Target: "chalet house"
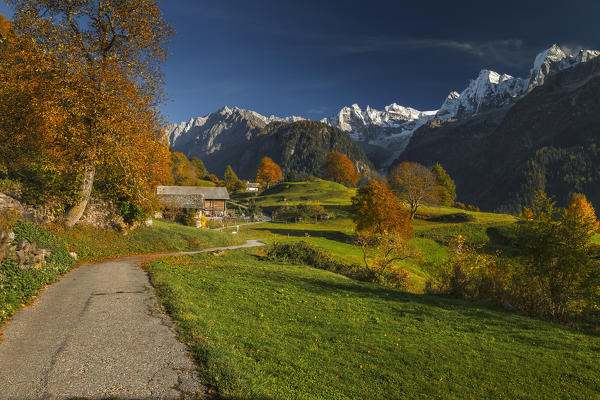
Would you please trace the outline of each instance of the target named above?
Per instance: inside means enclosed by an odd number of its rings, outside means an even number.
[[[207,187],[185,186],[157,186],[157,196],[164,205],[170,208],[189,209],[196,209],[201,211],[207,217],[221,217],[226,215],[226,203],[230,198],[226,187]]]
[[[247,182],[246,192],[258,192],[260,189],[260,183],[254,182]]]

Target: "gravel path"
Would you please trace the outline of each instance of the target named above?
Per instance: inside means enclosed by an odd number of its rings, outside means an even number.
[[[130,257],[84,265],[68,274],[57,283],[47,287],[32,306],[20,310],[3,330],[0,345],[0,399],[67,399],[77,397],[100,399],[114,397],[122,399],[164,399],[193,398],[204,394],[205,390],[197,375],[195,365],[183,344],[178,341],[171,321],[160,308],[146,274],[140,267],[141,263],[157,257],[262,246],[258,241],[248,241],[245,245],[210,249],[201,251]]]

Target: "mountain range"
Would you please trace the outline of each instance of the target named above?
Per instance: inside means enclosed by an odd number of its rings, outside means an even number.
[[[172,150],[183,153],[189,158],[196,157],[201,159],[210,172],[221,176],[230,164],[241,178],[253,179],[260,159],[264,156],[268,156],[281,166],[284,171],[289,170],[319,176],[323,175],[321,169],[329,152],[338,151],[346,154],[354,163],[356,168],[362,175],[369,176],[374,175],[374,166],[357,144],[347,135],[339,129],[323,123],[305,120],[299,117],[278,118],[273,116],[267,117],[250,110],[224,107],[217,112],[193,119],[186,123],[171,126],[168,132],[168,139]]]
[[[353,161],[365,171],[375,168],[384,174],[391,165],[403,160],[419,161],[427,164],[441,162],[459,182],[459,197],[491,209],[509,206],[505,201],[486,200],[483,195],[476,195],[477,179],[468,179],[468,159],[478,159],[483,145],[492,131],[506,123],[507,119],[514,120],[531,118],[520,103],[532,105],[530,99],[534,98],[539,109],[550,109],[572,122],[573,117],[590,108],[583,105],[567,114],[564,110],[553,110],[553,105],[563,101],[545,92],[549,82],[560,75],[584,72],[575,85],[577,89],[561,88],[564,97],[580,90],[596,78],[592,68],[581,65],[596,65],[600,51],[583,49],[573,55],[556,44],[537,55],[528,76],[521,78],[484,69],[460,92],[454,91],[449,94],[438,110],[421,111],[393,103],[380,111],[367,106],[364,110],[356,104],[342,108],[338,114],[321,120],[321,125],[303,125],[303,129],[311,130],[311,136],[315,136],[323,125],[336,128],[335,133],[344,132],[350,140],[347,153],[353,153]],[[258,155],[248,153],[259,137],[273,133],[269,125],[296,124],[304,119],[295,116],[283,118],[273,116],[267,117],[252,111],[226,107],[217,112],[169,127],[167,134],[172,149],[203,159],[209,168],[214,165],[219,173],[224,159],[233,160],[237,148],[244,147],[248,165],[257,161]],[[341,144],[339,135],[335,135],[337,149]],[[364,161],[367,157],[373,163],[367,168]],[[358,152],[354,147],[355,142],[364,153]],[[291,164],[300,165],[301,161],[292,160]],[[523,130],[531,129],[524,121]],[[517,143],[506,143],[510,147]]]

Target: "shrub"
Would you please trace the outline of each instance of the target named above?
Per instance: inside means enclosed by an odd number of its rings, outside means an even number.
[[[142,221],[146,220],[148,217],[147,213],[137,204],[127,199],[121,199],[117,204],[117,212],[123,219],[127,224],[131,224]]]
[[[22,185],[20,182],[12,180],[8,178],[0,178],[0,192],[4,193],[12,197],[16,198],[20,198],[22,191]]]
[[[198,211],[195,209],[182,209],[177,211],[174,217],[175,221],[187,226],[196,227],[196,216]],[[202,217],[206,219],[203,215]]]
[[[446,214],[429,218],[428,217],[428,221],[435,222],[460,223],[465,222],[472,222],[476,220],[473,215],[465,213],[453,213],[451,214]]]
[[[274,221],[283,222],[299,222],[305,220],[316,220],[320,218],[325,218],[327,214],[323,206],[316,204],[299,204],[297,205],[280,207],[273,212],[272,217]]]
[[[336,259],[329,253],[313,246],[303,241],[291,243],[274,243],[268,250],[267,257],[272,260],[284,261],[290,263],[295,263],[329,271],[343,275],[356,280],[382,284],[399,288],[407,288],[409,279],[408,271],[398,268],[388,268],[384,270],[377,270],[364,267],[357,265],[348,265]]]
[[[478,254],[475,247],[467,245],[465,237],[459,236],[451,243],[452,253],[451,257],[441,264],[438,269],[426,283],[426,292],[430,294],[446,295],[458,298],[469,299],[498,300],[503,298],[505,293],[504,283],[497,272],[498,258],[493,256]]]
[[[0,212],[0,230],[9,231],[15,226],[20,216],[19,211],[12,209],[2,209]]]
[[[66,243],[54,235],[31,223],[18,222],[14,227],[16,241],[25,240],[31,243],[36,242],[39,247],[48,249],[52,252],[41,269],[22,269],[18,263],[10,259],[3,260],[0,264],[0,307],[0,322],[8,318],[23,304],[28,302],[31,297],[37,294],[39,290],[47,284],[56,281],[57,277],[69,271],[75,265],[75,261],[70,255]]]

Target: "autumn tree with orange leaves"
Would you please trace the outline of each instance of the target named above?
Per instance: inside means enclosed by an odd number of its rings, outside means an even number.
[[[356,186],[360,178],[353,163],[345,154],[338,152],[331,152],[327,158],[324,167],[325,176],[333,181],[352,187]]]
[[[390,279],[395,280],[395,285],[405,287],[408,283],[408,273],[401,268],[394,266],[394,262],[406,259],[414,255],[409,246],[410,240],[413,236],[413,231],[408,212],[398,198],[389,188],[385,182],[375,180],[367,185],[358,189],[356,196],[352,198],[352,202],[357,235],[356,244],[360,246],[363,252],[363,260],[366,267],[386,276]]]
[[[260,183],[264,187],[268,188],[279,181],[283,179],[283,174],[279,165],[274,162],[271,158],[265,156],[260,160],[256,175],[256,181]]]
[[[21,46],[26,44],[29,48],[19,54],[35,62],[24,62],[22,57],[12,57],[12,62],[2,66],[1,81],[6,82],[11,75],[18,78],[9,90],[20,101],[23,96],[33,95],[30,107],[42,118],[29,118],[29,123],[36,125],[34,138],[14,143],[16,147],[37,144],[39,148],[30,150],[38,155],[39,173],[72,177],[65,224],[70,227],[79,220],[85,209],[93,189],[99,186],[116,196],[147,206],[152,200],[152,187],[169,176],[169,153],[163,138],[164,122],[156,108],[162,97],[160,66],[166,57],[166,44],[173,31],[164,20],[155,0],[86,0],[82,1],[8,0],[8,4],[16,11],[13,20],[14,34]],[[26,132],[28,127],[17,126],[18,130]]]

